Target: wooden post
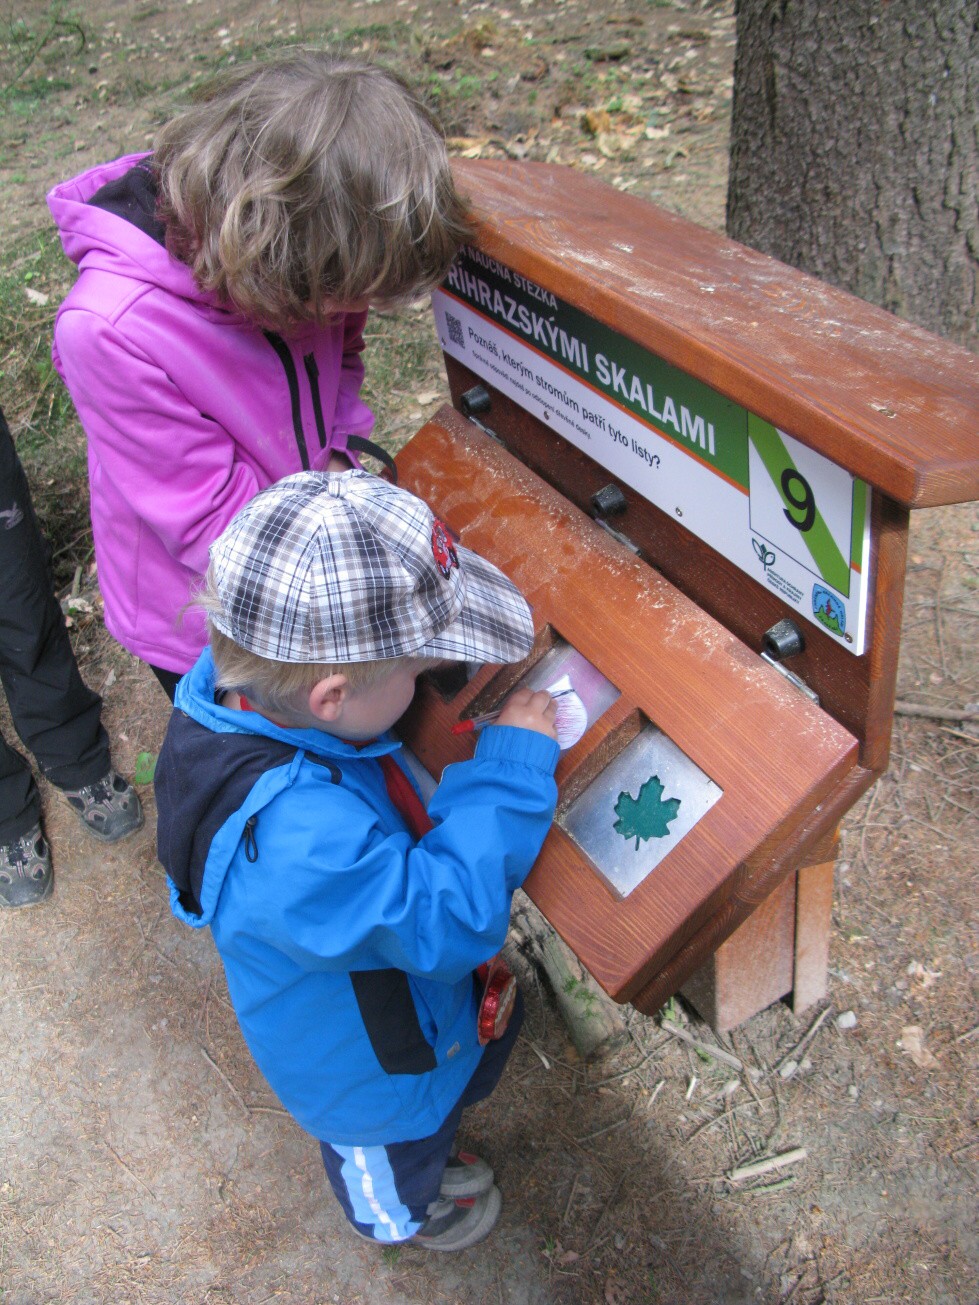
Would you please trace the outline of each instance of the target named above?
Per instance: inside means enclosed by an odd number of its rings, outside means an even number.
[[[791,993],[793,1012],[799,1014],[826,995],[832,914],[833,871],[839,835],[836,831],[811,850],[818,860],[784,879],[680,990],[715,1031],[726,1032],[759,1011]]]
[[[798,1015],[825,996],[827,991],[829,950],[832,924],[833,874],[839,842],[838,832],[833,841],[832,855],[824,861],[801,868],[797,875],[794,969],[792,991],[793,1011]]]

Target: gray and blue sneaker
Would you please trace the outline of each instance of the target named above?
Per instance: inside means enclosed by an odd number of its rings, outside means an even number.
[[[53,870],[49,849],[39,823],[17,839],[0,846],[0,907],[17,908],[37,904],[49,896],[53,887]]]
[[[476,1197],[452,1200],[441,1199],[437,1202],[423,1225],[407,1242],[428,1250],[450,1252],[461,1251],[484,1240],[496,1226],[502,1207],[502,1198],[499,1189],[494,1185]]]
[[[103,778],[94,783],[75,790],[62,790],[64,796],[89,832],[102,842],[113,843],[140,829],[145,821],[139,798],[133,786],[114,770],[110,770]]]
[[[453,1145],[440,1185],[440,1197],[453,1200],[478,1196],[493,1186],[494,1174],[489,1164],[474,1154]]]

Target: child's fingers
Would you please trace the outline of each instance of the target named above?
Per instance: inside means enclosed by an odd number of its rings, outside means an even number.
[[[550,694],[543,690],[517,689],[508,699],[498,719],[498,724],[515,726],[543,733],[552,738],[556,737],[554,723],[557,707]]]
[[[544,719],[553,725],[557,712],[557,702],[547,691],[537,691],[528,706],[531,711],[539,711]]]
[[[549,712],[553,715],[556,711],[556,704],[550,694],[544,690],[519,689],[513,692],[505,705],[504,711],[512,709],[533,714],[545,714]]]
[[[504,704],[504,709],[511,707],[523,707],[534,697],[534,691],[528,688],[517,688],[509,695]]]

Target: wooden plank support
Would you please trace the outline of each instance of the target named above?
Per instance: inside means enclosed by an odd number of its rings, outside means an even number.
[[[834,851],[830,859],[800,868],[797,874],[794,969],[792,987],[792,1005],[797,1016],[825,997],[828,989],[828,968],[832,921],[834,869],[839,842],[838,834],[834,840]]]
[[[793,1012],[799,1015],[826,995],[832,918],[833,874],[839,839],[837,832],[810,850],[810,855],[828,854],[828,859],[802,866],[783,880],[682,987],[681,992],[717,1032],[729,1031],[757,1012],[790,994]]]

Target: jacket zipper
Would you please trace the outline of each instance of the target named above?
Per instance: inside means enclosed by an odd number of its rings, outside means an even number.
[[[314,353],[304,354],[304,363],[310,387],[318,436],[321,448],[326,448],[327,435],[320,393],[318,368]]]
[[[310,470],[310,464],[302,421],[298,373],[290,351],[282,337],[271,331],[264,331],[265,337],[277,354],[285,371],[289,390],[294,431],[303,470]]]

